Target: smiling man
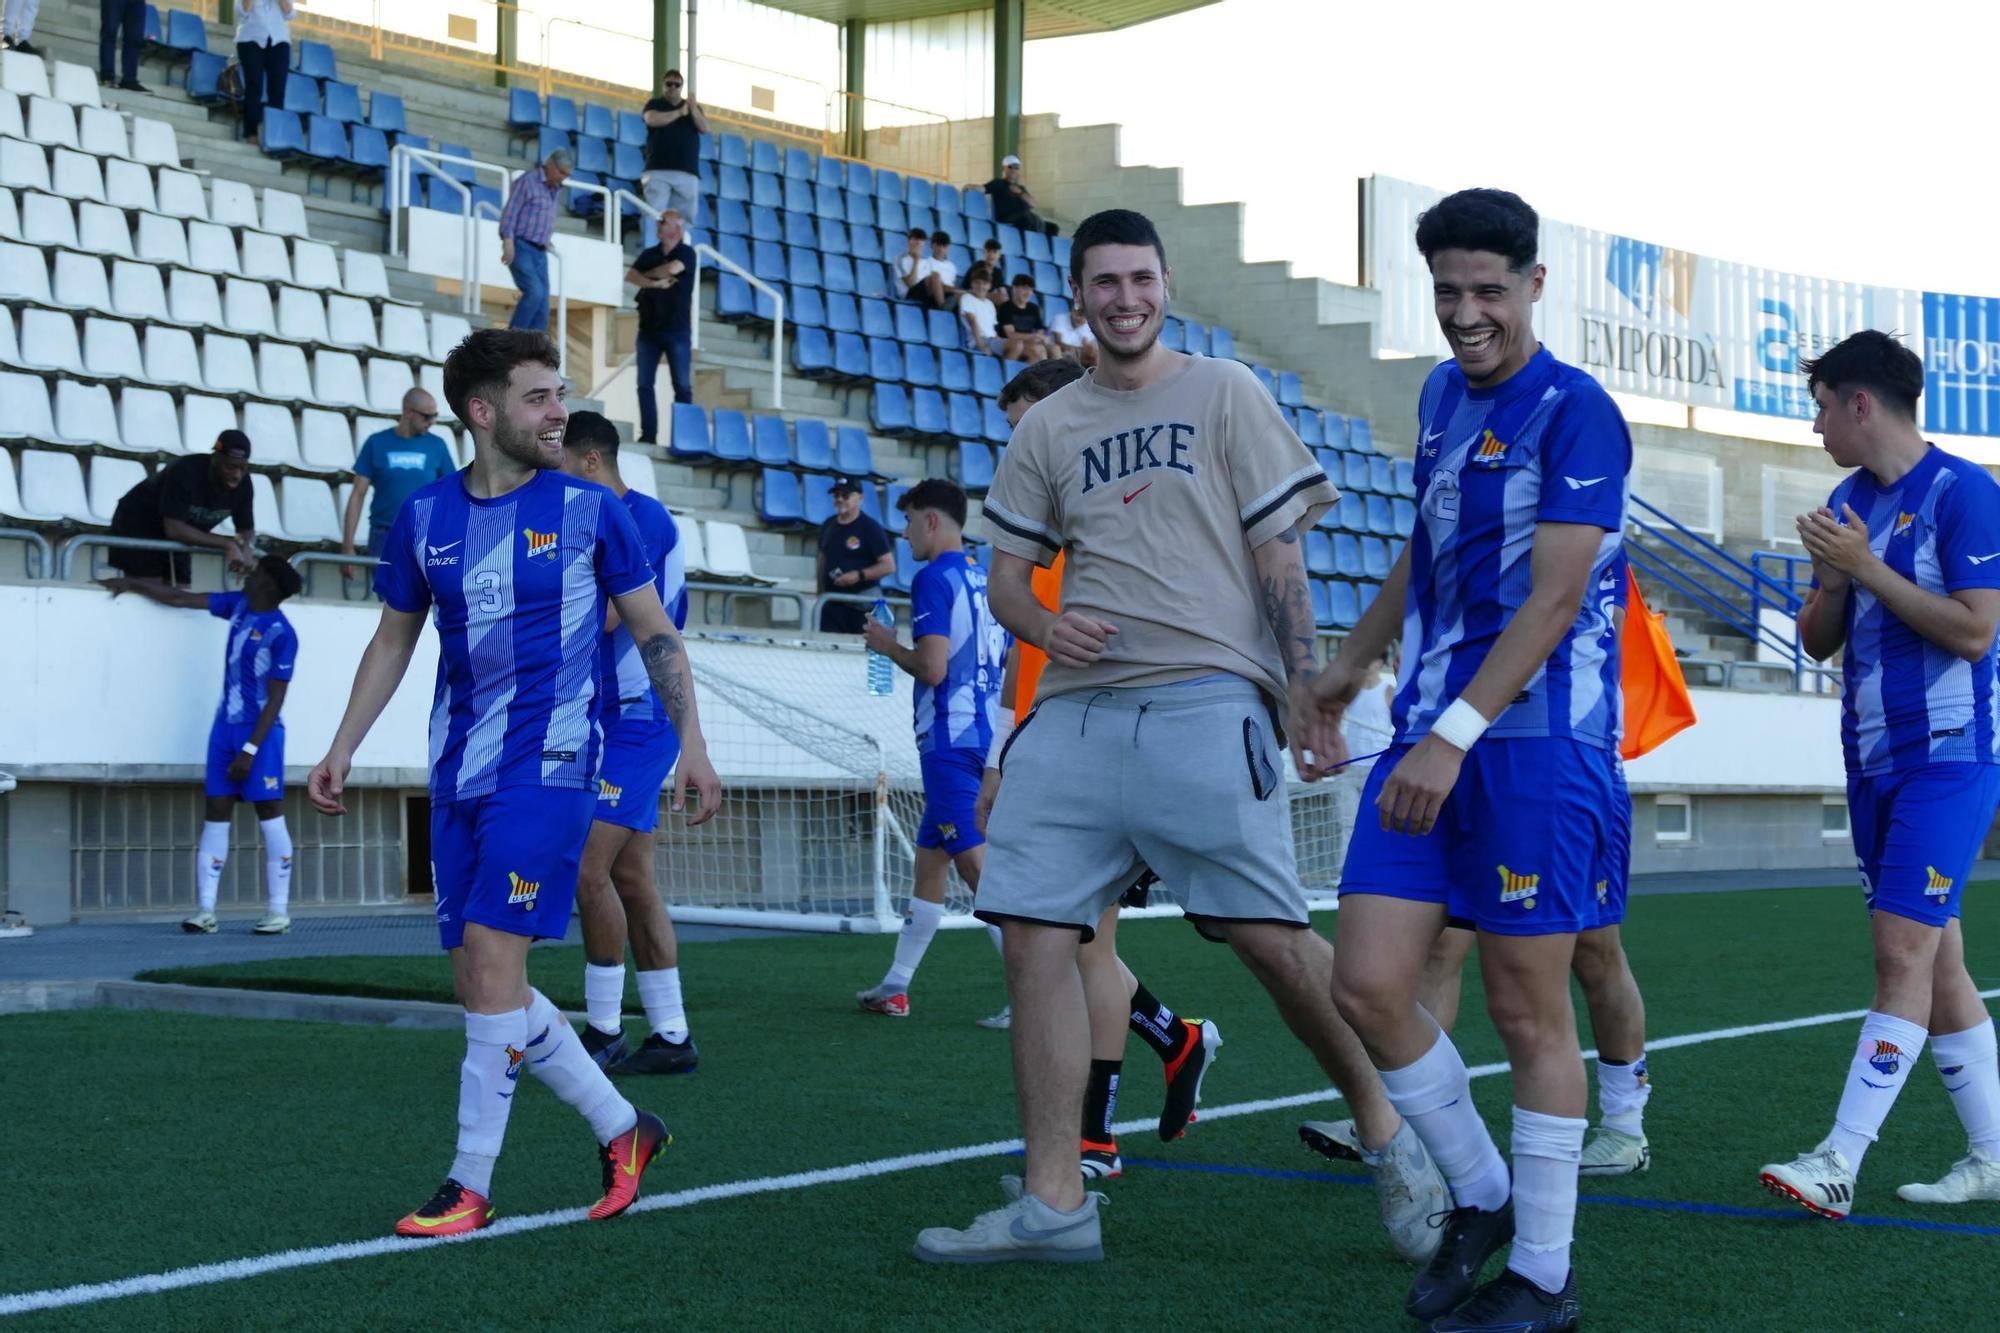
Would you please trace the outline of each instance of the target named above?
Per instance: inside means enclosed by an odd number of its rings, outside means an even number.
[[[1342,875],[1337,1000],[1376,1063],[1389,1096],[1443,1170],[1454,1200],[1437,1253],[1409,1290],[1404,1308],[1442,1333],[1499,1328],[1549,1332],[1576,1327],[1578,1309],[1569,1253],[1588,1096],[1568,982],[1578,933],[1596,924],[1596,882],[1623,874],[1612,814],[1624,796],[1617,769],[1620,661],[1608,605],[1586,595],[1618,562],[1632,447],[1624,420],[1599,384],[1540,348],[1531,319],[1543,282],[1536,213],[1515,194],[1483,189],[1453,193],[1419,217],[1415,239],[1433,274],[1435,314],[1454,357],[1433,370],[1418,400],[1418,525],[1378,596],[1314,687],[1335,718],[1349,705],[1392,640],[1403,634],[1404,667],[1392,714],[1397,741],[1372,771],[1360,804],[1380,814],[1356,828]],[[1472,1100],[1464,1060],[1417,996],[1426,957],[1449,916],[1476,922],[1489,1010],[1506,1047],[1514,1079],[1513,1176]],[[1512,1239],[1508,1271],[1474,1293],[1484,1261]]]

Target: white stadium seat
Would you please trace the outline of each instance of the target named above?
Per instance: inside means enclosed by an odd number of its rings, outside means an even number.
[[[293,246],[294,281],[299,285],[319,292],[330,293],[339,288],[339,277],[336,251],[331,245],[298,239]]]
[[[118,406],[120,434],[126,450],[177,453],[182,449],[179,420],[171,394],[163,390],[128,385],[121,390]]]
[[[102,106],[96,71],[88,66],[59,60],[54,62],[53,95],[56,100],[79,107],[98,108]]]
[[[149,262],[184,267],[190,267],[185,225],[181,220],[149,211],[140,213],[137,233],[136,248],[138,257]]]
[[[12,313],[4,307],[0,307],[0,364],[12,365],[16,363],[18,356],[18,347]]]
[[[388,298],[389,292],[386,271],[381,255],[359,252],[350,248],[343,251],[344,273],[343,289],[356,296]]]
[[[289,255],[283,238],[259,231],[245,230],[241,237],[242,271],[245,277],[291,283],[293,278]]]
[[[384,352],[428,360],[431,354],[424,313],[418,306],[384,305],[381,315],[379,348]]]
[[[242,429],[252,442],[252,458],[260,465],[299,466],[301,462],[296,424],[290,407],[282,404],[250,402],[245,404],[242,413]]]
[[[242,182],[215,177],[210,180],[210,220],[221,226],[254,228],[258,225],[254,188]]]
[[[311,384],[304,353],[299,346],[273,339],[262,342],[257,359],[258,379],[265,397],[287,402],[310,400]],[[296,458],[296,444],[292,454]]]
[[[0,238],[15,240],[20,239],[20,221],[14,191],[10,189],[0,189]]]
[[[56,255],[52,286],[53,304],[94,311],[108,310],[111,304],[103,262],[94,256],[59,250]]]
[[[85,152],[104,158],[126,159],[130,157],[129,137],[123,117],[116,111],[107,108],[91,107],[82,110],[79,115],[79,147]]]
[[[373,410],[386,413],[400,413],[402,398],[416,384],[408,363],[388,358],[375,357],[368,359],[366,367],[368,395],[368,404]]]
[[[129,210],[142,210],[148,213],[156,212],[157,204],[151,169],[140,163],[115,158],[106,160],[105,177],[105,202],[111,206]]]
[[[738,525],[711,519],[706,525],[705,539],[706,565],[708,572],[717,577],[769,584],[775,581],[757,574],[751,564],[745,531]]]
[[[324,299],[317,292],[293,286],[284,286],[279,289],[277,307],[277,328],[280,336],[295,341],[322,344],[329,342]]]
[[[228,228],[215,223],[196,220],[188,223],[189,264],[194,268],[213,273],[240,275],[242,271],[235,236]]]
[[[78,248],[86,253],[130,259],[134,255],[129,223],[125,212],[118,208],[86,201],[78,204]]]
[[[131,126],[131,158],[148,165],[178,168],[181,164],[176,133],[171,123],[151,118],[134,116]]]
[[[203,386],[197,350],[192,334],[186,330],[155,324],[145,329],[143,344],[146,378],[155,383],[199,388]]]
[[[621,476],[631,488],[653,499],[659,499],[656,476],[651,458],[642,456],[640,452],[628,452],[621,450]]]
[[[108,380],[146,379],[135,326],[125,320],[93,317],[85,319],[82,347],[84,367],[89,375]]]
[[[58,147],[54,149],[52,174],[53,192],[71,199],[89,199],[104,203],[106,198],[101,164],[97,158],[70,149]]]
[[[455,423],[457,419],[443,391],[443,368],[438,364],[426,363],[419,368],[418,383],[432,394],[439,413],[439,421],[447,423]]]
[[[370,349],[377,345],[379,333],[372,307],[363,299],[337,294],[328,295],[327,302],[328,341],[337,346]]]
[[[22,452],[20,459],[20,489],[22,501],[31,510],[47,513],[87,526],[102,526],[91,512],[79,458],[75,453],[29,449]]]
[[[201,326],[221,326],[222,314],[219,293],[214,276],[183,269],[170,270],[168,289],[170,315],[176,323]]]
[[[309,236],[304,198],[296,193],[265,187],[262,196],[262,230],[277,235],[304,239]]]
[[[228,400],[197,394],[187,394],[182,402],[182,453],[210,454],[218,437],[223,430],[240,428],[236,409]]]
[[[18,489],[18,484],[12,455],[5,450],[0,450],[0,516],[36,523],[53,523],[59,521],[60,516],[30,510],[23,502]]]
[[[41,57],[10,51],[0,54],[0,87],[23,96],[51,96],[46,67]]]
[[[0,296],[19,298],[45,304],[50,300],[48,270],[40,251],[27,245],[0,242]]]
[[[344,352],[321,350],[313,355],[313,373],[314,397],[321,403],[339,406],[366,407],[367,399],[360,362],[354,355]]]
[[[210,389],[218,392],[254,394],[260,393],[253,353],[248,342],[244,339],[212,333],[204,337],[202,345],[201,368],[202,380]]]
[[[127,318],[150,321],[170,319],[159,268],[150,263],[113,260],[110,311]]]
[[[71,106],[44,97],[30,97],[27,108],[27,135],[30,140],[51,147],[60,146],[75,150],[78,146],[76,112]]]
[[[23,309],[18,337],[22,363],[39,369],[64,371],[79,375],[83,374],[83,364],[74,318],[69,314],[60,310]]]
[[[157,176],[158,211],[173,217],[207,220],[206,196],[199,177],[189,172],[163,168]]]
[[[26,135],[18,96],[10,91],[0,91],[0,135],[16,139],[25,139]]]
[[[51,187],[48,156],[40,146],[17,139],[0,139],[0,187],[37,189],[47,192]]]
[[[430,318],[431,326],[430,357],[434,360],[442,363],[449,354],[471,331],[470,323],[461,317],[433,311]]]
[[[32,191],[24,193],[19,202],[19,221],[21,238],[29,243],[47,247],[78,248],[73,205],[67,200],[52,195]]]
[[[707,571],[707,561],[700,524],[695,519],[681,512],[673,513],[678,529],[679,545],[683,555],[685,569],[689,577],[698,577]]]
[[[229,277],[225,282],[222,326],[233,333],[276,336],[277,330],[269,288],[260,282]]]
[[[318,408],[304,408],[301,413],[301,458],[309,466],[350,470],[358,453],[345,414]],[[354,429],[360,429],[358,419]]]
[[[41,377],[27,373],[0,372],[0,438],[37,441],[51,441],[59,439],[54,429],[47,384]]]
[[[144,481],[147,475],[146,465],[136,459],[113,457],[98,457],[91,460],[88,479],[88,503],[100,522],[108,528],[119,501],[132,489]]]
[[[58,433],[68,438],[113,448],[121,447],[121,439],[110,388],[100,384],[86,384],[59,379],[55,387],[54,402],[54,421]]]
[[[368,439],[381,431],[394,428],[397,421],[393,418],[375,415],[356,415],[352,422],[352,452],[356,458]]]
[[[341,522],[335,508],[333,492],[326,481],[312,478],[288,477],[281,486],[281,517],[287,532],[294,540],[335,543],[341,541]]]
[[[274,481],[269,475],[261,473],[251,473],[253,496],[253,522],[257,532],[282,539],[289,539],[290,535],[283,526]]]

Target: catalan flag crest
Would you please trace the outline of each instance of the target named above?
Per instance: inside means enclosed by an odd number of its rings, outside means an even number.
[[[557,548],[559,534],[538,532],[531,528],[524,528],[523,532],[527,545],[527,553],[529,557],[553,555]]]
[[[509,871],[510,891],[508,898],[508,905],[519,905],[526,909],[532,909],[540,888],[539,881],[530,881],[522,879],[517,873]]]
[[[1483,433],[1474,450],[1473,461],[1484,464],[1496,464],[1504,458],[1509,445],[1497,438],[1491,430],[1487,429]]]
[[[600,779],[600,787],[599,800],[616,807],[622,796],[622,788]]]
[[[1954,879],[1942,875],[1933,867],[1926,865],[1927,879],[1925,891],[1926,896],[1942,898],[1948,895],[1954,884]]]
[[[1897,536],[1907,535],[1910,531],[1916,514],[1909,512],[1899,512],[1896,519],[1892,535]]]
[[[1500,901],[1504,903],[1520,902],[1525,910],[1532,910],[1539,887],[1539,874],[1519,874],[1511,871],[1504,865],[1499,865],[1497,869],[1502,885]]]

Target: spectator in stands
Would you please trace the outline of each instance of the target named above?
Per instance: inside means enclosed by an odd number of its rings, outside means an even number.
[[[1086,367],[1093,368],[1097,365],[1097,341],[1081,303],[1073,304],[1067,317],[1057,320],[1050,334],[1064,355],[1079,362]]]
[[[293,11],[293,0],[243,0],[235,38],[242,83],[242,132],[245,143],[258,144],[264,105],[283,107],[290,64],[289,21]]]
[[[1003,158],[1001,175],[986,184],[985,189],[991,200],[994,221],[1025,229],[1041,230],[1052,237],[1059,233],[1057,224],[1045,221],[1036,211],[1036,198],[1021,181],[1022,163],[1020,157],[1010,154]]]
[[[144,33],[145,0],[100,0],[99,78],[100,84],[137,92],[149,91],[137,80],[138,69],[145,42]],[[121,36],[123,43],[121,60],[119,46]],[[118,64],[120,72],[114,73],[114,63]]]
[[[4,27],[0,29],[0,49],[12,49],[24,55],[39,57],[44,53],[29,42],[41,0],[5,0]]]
[[[990,297],[991,273],[984,264],[976,264],[968,271],[965,290],[958,299],[956,309],[965,328],[967,345],[975,352],[1004,357],[1009,355],[1007,340],[998,336],[996,308]]]
[[[252,442],[238,429],[221,431],[209,456],[189,455],[174,460],[133,487],[116,505],[110,529],[114,536],[176,541],[221,552],[232,570],[244,574],[253,566],[255,541],[252,488],[248,471]],[[191,559],[188,553],[113,546],[107,555],[108,563],[134,579],[185,586],[191,582]],[[235,537],[214,536],[213,529],[227,518],[233,520]]]
[[[414,490],[457,469],[449,445],[431,431],[439,413],[433,394],[418,386],[405,393],[397,423],[368,437],[357,455],[353,469],[355,479],[343,519],[342,553],[356,555],[355,540],[364,501],[373,488],[373,500],[369,504],[369,532],[364,551],[372,560],[381,554],[382,544],[403,503]],[[359,564],[342,566],[343,583],[362,571]]]
[[[661,95],[646,102],[641,115],[648,129],[644,153],[643,192],[647,203],[660,212],[677,211],[689,227],[699,220],[699,137],[711,132],[704,114],[691,97],[683,98],[684,79],[679,70],[666,70],[662,80]]]
[[[831,487],[836,515],[824,523],[819,531],[816,586],[821,593],[865,594],[874,590],[882,579],[894,572],[896,565],[893,545],[881,525],[861,511],[861,484],[849,476],[838,476]],[[831,602],[822,607],[819,627],[822,632],[851,634],[860,633],[866,620],[865,607],[857,602]]]
[[[549,154],[538,171],[525,172],[515,181],[498,223],[502,262],[508,267],[521,294],[510,321],[510,327],[541,332],[547,329],[549,312],[548,247],[551,242],[562,184],[572,173],[575,161],[569,151],[558,147]]]
[[[1000,275],[1008,271],[1000,241],[995,237],[989,237],[982,245],[982,262],[992,275]]]
[[[957,285],[959,278],[956,262],[950,257],[951,237],[946,231],[940,230],[933,233],[930,239],[931,249],[930,254],[931,274],[936,283],[934,291],[939,309],[951,309],[962,289]]]
[[[928,251],[929,235],[923,228],[912,228],[908,234],[906,253],[895,260],[894,266],[897,285],[897,296],[923,304],[944,308],[932,299],[932,286],[930,282],[934,263]]]
[[[1032,277],[1018,273],[1012,280],[1010,294],[996,306],[1000,333],[1007,338],[1012,358],[1032,363],[1060,353],[1052,349],[1044,335],[1046,327],[1039,304],[1034,299],[1035,291]],[[1019,349],[1019,355],[1012,355],[1015,348]]]
[[[676,403],[692,403],[691,347],[694,251],[684,238],[681,215],[671,209],[660,216],[656,244],[640,252],[625,276],[636,288],[639,325],[635,351],[640,419],[639,444],[657,444],[658,410],[655,384],[660,359],[666,357]]]

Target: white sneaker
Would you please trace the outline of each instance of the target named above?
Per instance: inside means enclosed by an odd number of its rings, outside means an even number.
[[[1760,1182],[1774,1195],[1792,1200],[1816,1215],[1836,1220],[1845,1218],[1851,1210],[1856,1182],[1855,1173],[1841,1153],[1823,1140],[1815,1149],[1789,1162],[1765,1165],[1760,1172]]]
[[[1449,1188],[1412,1127],[1405,1121],[1393,1139],[1377,1154],[1362,1150],[1362,1160],[1370,1169],[1376,1184],[1378,1213],[1398,1257],[1408,1263],[1429,1263],[1442,1241],[1442,1222],[1453,1207]]]
[[[1912,1183],[1900,1186],[1897,1191],[1898,1198],[1915,1203],[1953,1203],[2000,1200],[2000,1161],[1973,1147],[1945,1176],[1934,1184]]]
[[[253,927],[253,933],[261,935],[277,935],[287,933],[292,923],[288,915],[272,913],[264,915]]]
[[[201,911],[182,921],[182,931],[192,934],[212,934],[218,931],[218,920],[212,912]]]
[[[990,1030],[1008,1030],[1011,1026],[1011,1005],[1005,1005],[1001,1010],[992,1015],[975,1020],[976,1026]]]
[[[1362,1161],[1362,1151],[1355,1123],[1351,1118],[1335,1121],[1312,1121],[1300,1123],[1298,1133],[1303,1146],[1329,1160],[1340,1161]]]
[[[928,1228],[920,1232],[912,1252],[920,1261],[936,1263],[1058,1262],[1069,1263],[1100,1261],[1103,1257],[1098,1209],[1105,1195],[1087,1191],[1082,1206],[1071,1213],[1059,1212],[1036,1197],[1022,1192],[1019,1177],[1002,1177],[1002,1189],[1012,1200],[1004,1207],[979,1215],[966,1229]]]
[[[1578,1170],[1580,1176],[1619,1176],[1644,1172],[1650,1166],[1650,1149],[1648,1141],[1643,1135],[1632,1135],[1600,1125],[1583,1150]]]

